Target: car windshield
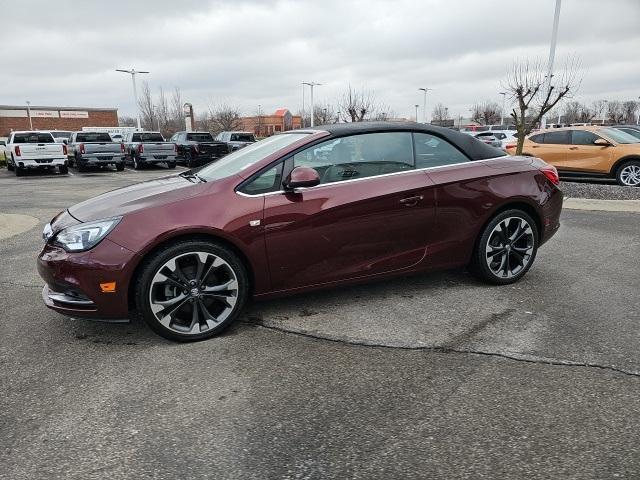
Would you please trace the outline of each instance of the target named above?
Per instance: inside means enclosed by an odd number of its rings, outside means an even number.
[[[32,132],[34,133],[15,134],[13,141],[13,143],[19,144],[22,143],[54,143],[54,139],[50,133],[42,133]]]
[[[188,141],[207,142],[213,141],[213,137],[208,133],[188,133],[186,138]]]
[[[639,139],[628,133],[619,130],[614,128],[604,128],[598,131],[600,132],[615,142],[621,144],[626,144],[639,143],[640,139]]]
[[[230,141],[250,142],[254,142],[255,140],[253,134],[231,134],[231,138]]]
[[[81,142],[92,143],[90,142],[103,143],[112,142],[111,136],[107,133],[97,133],[92,132],[88,133],[78,133],[76,137],[76,142]]]
[[[309,135],[308,133],[286,133],[272,136],[236,151],[209,165],[198,171],[198,175],[208,181],[224,178],[238,173],[254,164],[260,160],[300,140]]]

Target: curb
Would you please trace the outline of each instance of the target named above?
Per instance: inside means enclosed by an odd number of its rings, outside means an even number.
[[[599,211],[624,212],[640,213],[640,200],[604,200],[594,199],[574,198],[568,197],[564,199],[563,208],[574,210]]]

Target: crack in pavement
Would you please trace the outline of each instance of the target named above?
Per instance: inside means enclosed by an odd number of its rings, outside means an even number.
[[[451,347],[386,345],[362,340],[352,340],[347,338],[315,335],[309,332],[301,332],[256,322],[256,317],[252,317],[247,320],[241,320],[238,322],[250,326],[313,339],[356,346],[419,351],[426,351],[438,353],[450,353],[467,354],[497,357],[520,362],[545,365],[575,367],[582,367],[600,369],[635,377],[640,377],[640,371],[627,369],[611,365],[606,365],[589,362],[582,362],[530,355],[513,352],[486,351]]]

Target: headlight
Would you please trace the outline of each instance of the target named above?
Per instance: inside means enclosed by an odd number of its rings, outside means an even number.
[[[63,248],[69,252],[78,252],[88,250],[96,245],[118,224],[122,217],[116,217],[88,223],[84,223],[69,227],[62,230],[55,236],[53,243]]]

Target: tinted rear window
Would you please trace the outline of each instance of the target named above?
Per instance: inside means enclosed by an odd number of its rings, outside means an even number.
[[[208,142],[213,141],[213,138],[211,134],[205,133],[188,133],[187,136],[187,141]]]
[[[164,142],[164,139],[160,133],[137,133],[133,135],[132,142]]]
[[[231,138],[230,141],[250,142],[254,142],[255,140],[254,136],[251,134],[231,134]]]
[[[24,134],[15,134],[13,142],[18,144],[23,143],[55,143],[54,139],[52,135],[48,133],[26,133]]]
[[[569,144],[569,131],[559,131],[555,132],[548,132],[544,133],[544,144]]]
[[[111,136],[107,133],[95,133],[91,132],[89,133],[78,133],[76,137],[76,141],[81,142],[96,142],[103,143],[112,142]]]

